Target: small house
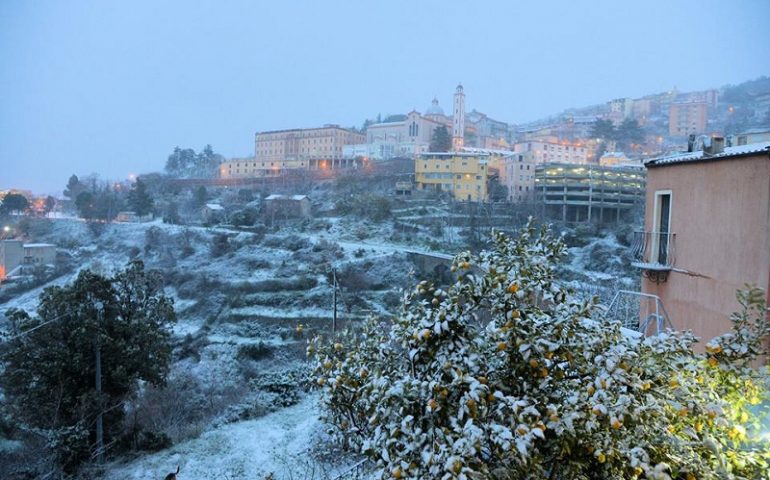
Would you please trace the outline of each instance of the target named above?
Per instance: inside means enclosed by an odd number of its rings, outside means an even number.
[[[223,206],[217,203],[207,203],[202,207],[201,216],[204,223],[208,223],[217,222],[223,220],[225,214],[225,210]]]
[[[290,195],[272,194],[265,198],[264,203],[264,212],[266,217],[272,220],[283,218],[309,218],[311,215],[311,204],[308,195]]]

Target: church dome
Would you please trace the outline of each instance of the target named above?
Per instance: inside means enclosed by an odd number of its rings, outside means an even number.
[[[443,110],[439,105],[437,98],[434,98],[430,107],[426,110],[426,115],[439,115],[443,116],[445,115]]]

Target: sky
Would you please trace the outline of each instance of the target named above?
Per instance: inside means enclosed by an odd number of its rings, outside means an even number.
[[[466,110],[477,109],[496,119],[520,124],[571,108],[600,103],[618,97],[636,97],[677,87],[681,92],[733,84],[770,74],[770,0],[697,1],[655,0],[648,1],[382,0],[183,1],[179,0],[50,1],[0,0],[0,188],[26,188],[42,194],[60,192],[71,174],[97,174],[104,179],[121,180],[133,173],[160,171],[174,146],[199,150],[208,143],[226,157],[252,156],[256,131],[324,125],[360,126],[366,118],[427,108],[435,95],[448,113],[456,84],[462,82],[466,95]]]

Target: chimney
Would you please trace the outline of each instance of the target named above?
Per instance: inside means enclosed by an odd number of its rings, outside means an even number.
[[[716,136],[712,138],[711,147],[711,154],[713,155],[720,154],[724,152],[725,142],[725,138],[721,136]]]
[[[696,136],[695,134],[690,134],[688,138],[688,152],[693,152]]]

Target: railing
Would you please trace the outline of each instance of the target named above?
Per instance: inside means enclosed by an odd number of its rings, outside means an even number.
[[[673,267],[675,260],[675,233],[668,232],[648,231],[636,231],[634,235],[632,246],[633,253],[635,261],[633,265],[646,270],[669,270]]]
[[[669,317],[662,302],[658,296],[646,293],[623,290],[619,290],[615,295],[607,308],[606,313],[608,319],[621,321],[623,327],[639,332],[646,336],[651,335],[656,335],[668,329],[674,329]]]

